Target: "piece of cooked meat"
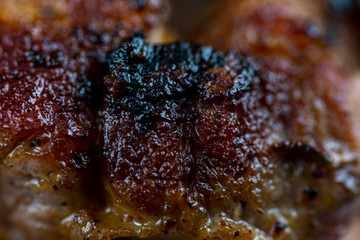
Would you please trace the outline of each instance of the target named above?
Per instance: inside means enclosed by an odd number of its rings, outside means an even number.
[[[119,44],[123,38],[143,29],[148,30],[163,20],[167,11],[163,1],[156,0],[142,1],[116,0],[102,1],[98,0],[34,1],[7,0],[0,3],[0,150],[0,239],[66,239],[69,233],[65,232],[61,222],[75,211],[84,208],[91,208],[98,203],[97,197],[88,194],[96,190],[96,175],[92,172],[96,165],[95,144],[97,140],[96,112],[88,106],[96,103],[94,92],[102,78],[102,65],[107,52]]]
[[[329,89],[337,88],[337,99],[328,98],[320,89],[318,76],[308,72],[308,78],[299,79],[274,64],[256,63],[236,52],[223,53],[206,46],[199,46],[181,42],[165,45],[145,44],[141,36],[136,36],[121,45],[111,56],[109,64],[110,72],[105,79],[106,90],[105,105],[100,113],[102,130],[102,173],[105,183],[105,210],[101,212],[81,211],[75,215],[72,227],[73,238],[108,239],[131,237],[164,239],[336,239],[340,226],[345,223],[347,215],[343,211],[359,194],[359,174],[356,168],[356,154],[352,135],[346,127],[348,123],[347,116],[340,106],[344,89],[338,77],[346,76],[339,66],[328,82]],[[301,36],[301,26],[294,29]],[[322,46],[315,45],[320,52]],[[317,41],[310,39],[309,44]]]
[[[358,144],[349,114],[348,95],[351,86],[348,73],[329,52],[321,38],[321,31],[306,20],[317,9],[298,8],[286,1],[260,1],[254,0],[231,2],[215,23],[211,23],[202,40],[224,49],[236,48],[257,58],[252,60],[237,52],[223,53],[207,46],[198,46],[183,42],[166,45],[145,44],[141,35],[127,40],[110,56],[101,111],[97,111],[101,91],[100,80],[104,72],[105,54],[137,30],[150,28],[164,17],[163,1],[153,0],[145,1],[101,0],[33,1],[12,0],[0,2],[0,74],[0,239],[127,239],[131,238],[172,239],[336,239],[359,192]],[[99,144],[103,148],[100,155],[96,148]]]

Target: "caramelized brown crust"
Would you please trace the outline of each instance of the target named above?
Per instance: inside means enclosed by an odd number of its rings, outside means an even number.
[[[183,42],[160,46],[144,43],[140,36],[125,42],[112,55],[110,62],[110,74],[104,79],[107,91],[105,109],[101,112],[103,129],[103,159],[108,208],[102,213],[94,214],[83,211],[76,215],[73,232],[84,238],[103,239],[122,237],[174,237],[184,239],[315,239],[327,232],[335,238],[337,231],[334,219],[344,204],[351,202],[358,194],[359,176],[353,168],[355,159],[346,135],[332,135],[332,129],[312,107],[300,102],[305,98],[294,98],[292,90],[299,91],[298,96],[307,94],[323,101],[316,90],[300,83],[298,79],[292,78],[283,70],[267,64],[254,62],[235,52],[225,54],[206,46],[202,47]],[[321,109],[317,108],[322,114],[332,114],[333,118],[345,117],[332,111],[332,106],[321,105]],[[298,119],[314,124],[313,132],[309,132]],[[335,146],[346,153],[338,152],[327,145]]]
[[[268,1],[246,1],[229,0],[214,22],[209,22],[208,27],[204,27],[204,31],[198,36],[198,42],[210,44],[223,50],[237,49],[257,58],[266,65],[289,78],[295,83],[291,89],[292,103],[291,109],[296,113],[289,121],[295,123],[291,130],[300,137],[307,138],[312,141],[320,142],[328,138],[346,143],[352,149],[359,150],[358,140],[354,138],[353,125],[349,123],[352,109],[348,97],[351,92],[352,83],[348,71],[330,51],[326,46],[324,40],[325,34],[324,29],[313,23],[313,17],[304,15],[301,11],[303,4],[299,1],[280,1],[276,0]],[[310,90],[302,93],[299,87]]]
[[[123,38],[141,30],[146,30],[163,19],[167,11],[163,1],[125,1],[121,0],[105,1],[42,1],[1,1],[0,40],[0,192],[1,228],[8,228],[7,239],[52,239],[67,238],[69,232],[63,232],[62,220],[78,210],[96,204],[96,197],[89,202],[88,188],[96,189],[93,172],[95,147],[97,140],[96,112],[88,106],[96,103],[94,92],[102,78],[103,70],[102,65],[107,52],[116,46]]]
[[[345,205],[352,202],[359,194],[359,175],[356,168],[358,143],[353,134],[347,106],[348,73],[330,54],[321,40],[321,31],[307,22],[303,14],[297,15],[297,9],[282,3],[269,5],[264,1],[232,1],[203,38],[220,48],[227,49],[237,48],[257,58],[256,62],[236,52],[223,53],[207,46],[202,47],[183,42],[160,46],[147,44],[138,36],[124,42],[111,56],[105,84],[106,92],[103,109],[99,112],[102,152],[99,169],[92,150],[96,143],[94,113],[87,104],[93,100],[88,97],[101,78],[105,54],[131,33],[156,23],[163,13],[157,1],[61,1],[19,1],[0,3],[5,11],[1,16],[0,65],[0,211],[7,210],[0,221],[10,229],[5,238],[22,239],[116,239],[121,237],[199,239],[335,239],[344,216],[340,214]],[[105,189],[97,190],[95,170],[102,175]],[[88,197],[88,186],[96,196]],[[105,203],[97,202],[103,195]],[[80,11],[72,14],[73,7]]]
[[[79,84],[78,78],[85,74],[80,69],[78,59],[69,57],[67,43],[59,44],[51,39],[47,38],[36,39],[28,30],[18,29],[10,32],[3,31],[0,46],[1,55],[0,66],[1,83],[0,105],[1,173],[2,181],[1,196],[9,213],[8,220],[12,225],[25,231],[28,237],[37,236],[37,231],[54,231],[45,226],[56,224],[71,211],[71,208],[77,208],[83,205],[82,192],[79,188],[79,181],[82,181],[82,170],[89,166],[89,146],[95,137],[94,132],[93,119],[78,90]],[[38,208],[35,213],[31,212],[30,207]],[[46,223],[47,218],[52,218],[51,224]],[[53,194],[45,198],[46,192]],[[24,223],[24,216],[29,219]]]
[[[351,120],[352,116],[358,120],[358,112],[353,103],[358,101],[358,96],[354,97],[357,88],[346,67],[339,62],[342,57],[342,53],[335,57],[325,43],[324,15],[320,14],[319,9],[305,1],[280,1],[276,0],[264,1],[241,1],[231,0],[226,2],[214,18],[207,23],[197,37],[198,43],[211,44],[222,50],[237,49],[255,57],[277,71],[295,84],[288,89],[288,94],[291,98],[291,108],[293,113],[286,116],[290,133],[302,139],[315,142],[329,153],[336,164],[352,159],[358,159],[359,153],[359,138],[355,136],[358,128]],[[353,58],[356,51],[352,48],[351,56],[346,56],[345,62],[351,66],[356,64],[346,62]],[[303,10],[306,4],[313,9],[313,13]],[[349,1],[336,2],[341,4]],[[319,25],[314,23],[323,23]]]

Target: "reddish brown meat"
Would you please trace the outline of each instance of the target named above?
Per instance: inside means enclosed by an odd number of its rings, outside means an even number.
[[[210,47],[181,42],[165,45],[146,44],[140,35],[121,41],[141,28],[148,29],[159,21],[165,12],[160,1],[97,1],[28,1],[14,0],[2,2],[0,53],[0,238],[11,239],[117,239],[121,238],[178,239],[337,239],[359,193],[359,173],[357,167],[359,145],[354,130],[349,99],[352,84],[348,72],[332,54],[323,41],[323,30],[308,21],[319,8],[309,9],[299,1],[261,0],[226,1],[215,21],[204,27],[200,42],[208,42],[223,50],[237,49],[243,52],[221,52]],[[111,55],[106,68],[106,52],[121,44]],[[101,94],[101,81],[104,71],[108,73],[104,80],[105,93]],[[322,23],[321,16],[315,22]],[[101,154],[96,151],[100,144]]]
[[[321,5],[310,8],[300,1],[227,1],[199,35],[199,42],[211,44],[222,50],[237,49],[256,58],[257,66],[239,54],[224,54],[205,47],[197,47],[184,43],[162,46],[144,45],[139,37],[125,44],[113,54],[112,71],[105,80],[108,92],[106,106],[103,112],[104,156],[108,208],[106,212],[95,217],[83,212],[76,217],[80,234],[91,238],[140,237],[200,239],[337,239],[350,213],[341,209],[349,207],[359,193],[357,164],[359,153],[359,145],[352,117],[352,82],[348,71],[326,46],[323,15],[313,16],[321,11]],[[211,56],[216,56],[217,61],[211,60]],[[90,220],[91,228],[85,228]]]
[[[351,103],[353,99],[348,99],[352,94],[353,81],[347,68],[343,66],[337,57],[333,55],[324,42],[325,32],[324,28],[314,23],[314,16],[306,12],[302,11],[304,6],[300,1],[279,1],[275,0],[269,1],[243,1],[229,0],[214,22],[210,22],[203,32],[198,37],[198,42],[211,44],[223,50],[237,49],[257,58],[273,69],[281,72],[294,82],[294,87],[291,94],[294,102],[292,108],[296,111],[294,130],[301,137],[308,137],[314,141],[319,141],[319,137],[323,136],[329,132],[332,139],[338,139],[349,144],[351,149],[359,150],[358,140],[354,135],[353,123],[349,123],[353,111]],[[298,86],[311,90],[299,96]],[[307,114],[311,119],[302,117],[307,110],[312,114]],[[318,125],[319,119],[323,123]]]
[[[144,237],[190,239],[316,239],[327,236],[334,240],[339,232],[337,227],[344,217],[339,214],[342,208],[353,201],[358,194],[359,175],[354,168],[356,159],[352,144],[350,133],[336,131],[325,119],[329,113],[334,121],[346,121],[346,117],[337,112],[335,106],[327,107],[317,91],[307,85],[312,83],[311,78],[302,84],[282,69],[263,63],[256,63],[235,52],[225,54],[205,46],[201,47],[182,42],[162,46],[145,44],[140,36],[124,43],[113,53],[110,63],[110,74],[104,79],[107,90],[106,104],[102,113],[103,158],[107,209],[102,213],[94,214],[84,211],[76,215],[74,229],[80,236],[92,239],[106,239],[120,237]],[[314,110],[312,104],[304,105],[305,98],[294,98],[295,89],[300,97],[306,94],[317,99],[319,106]],[[310,126],[302,126],[300,118]]]
[[[124,37],[143,29],[147,30],[162,21],[167,11],[163,2],[155,0],[147,1],[126,1],[122,0],[104,1],[15,1],[1,1],[0,34],[0,209],[0,230],[6,239],[52,239],[67,238],[68,234],[61,222],[75,211],[92,206],[97,203],[96,197],[92,197],[89,202],[88,189],[97,189],[94,180],[98,175],[92,175],[92,170],[97,139],[96,112],[88,107],[95,102],[94,90],[102,78],[102,65],[107,52],[119,44]]]

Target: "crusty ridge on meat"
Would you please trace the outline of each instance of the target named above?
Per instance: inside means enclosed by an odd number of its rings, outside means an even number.
[[[297,89],[299,97],[306,94],[321,98],[316,89],[307,86],[313,82],[313,78],[305,79],[304,86],[281,70],[265,63],[256,63],[236,52],[223,53],[208,46],[200,46],[182,42],[165,45],[146,44],[139,35],[123,43],[112,53],[109,63],[109,72],[104,81],[107,91],[101,117],[103,155],[102,161],[107,209],[97,214],[82,211],[75,215],[73,231],[84,238],[105,239],[120,237],[143,237],[189,239],[316,239],[326,235],[336,238],[338,227],[344,219],[340,213],[344,205],[352,203],[358,194],[359,175],[355,168],[357,160],[347,132],[327,138],[334,130],[321,124],[326,124],[310,106],[299,103],[300,99],[293,97],[292,91]],[[298,126],[296,119],[301,117],[305,121],[313,122],[320,128],[305,137],[298,133],[307,130]],[[321,114],[332,114],[335,121],[347,118],[324,105]],[[344,156],[339,152],[335,153],[327,147],[330,142],[339,144],[338,149],[344,151]]]
[[[74,212],[84,208],[98,208],[102,200],[92,194],[96,188],[96,174],[92,173],[96,167],[95,144],[97,140],[96,109],[88,107],[98,102],[92,95],[102,78],[102,65],[107,52],[118,45],[123,38],[143,29],[147,30],[162,21],[167,11],[163,1],[153,0],[146,1],[114,0],[103,1],[97,0],[64,0],[60,1],[38,0],[30,1],[9,0],[0,2],[0,177],[0,238],[11,239],[67,239],[69,234],[61,223]]]

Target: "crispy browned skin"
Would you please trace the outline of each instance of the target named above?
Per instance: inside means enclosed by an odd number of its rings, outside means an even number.
[[[80,212],[75,217],[73,228],[74,236],[93,239],[106,239],[120,237],[143,237],[191,239],[320,239],[325,233],[334,240],[338,234],[336,226],[344,218],[339,213],[343,206],[352,202],[359,193],[357,188],[359,177],[355,169],[355,152],[352,147],[353,142],[350,133],[335,129],[327,119],[330,115],[333,121],[346,121],[343,111],[339,112],[338,102],[333,103],[318,92],[312,78],[302,79],[303,83],[274,64],[256,63],[235,52],[226,54],[208,47],[202,47],[183,42],[163,46],[144,44],[142,38],[138,36],[121,45],[112,55],[110,62],[110,73],[105,79],[106,91],[106,104],[101,114],[103,157],[107,209],[102,213]],[[318,105],[311,104],[303,95],[316,100]],[[329,85],[333,87],[339,82],[333,81]],[[300,27],[293,31],[301,33]],[[340,87],[336,93],[343,93]]]
[[[94,104],[92,95],[102,74],[102,63],[107,52],[119,44],[124,37],[143,29],[147,30],[161,21],[168,11],[163,1],[152,0],[146,1],[111,0],[107,1],[92,0],[76,1],[25,1],[9,0],[0,2],[1,13],[0,18],[0,199],[0,230],[5,239],[68,239],[68,234],[61,222],[72,213],[84,208],[90,208],[98,203],[97,197],[89,196],[90,189],[95,191],[97,175],[93,173],[97,127],[95,121],[96,113],[88,107]]]

